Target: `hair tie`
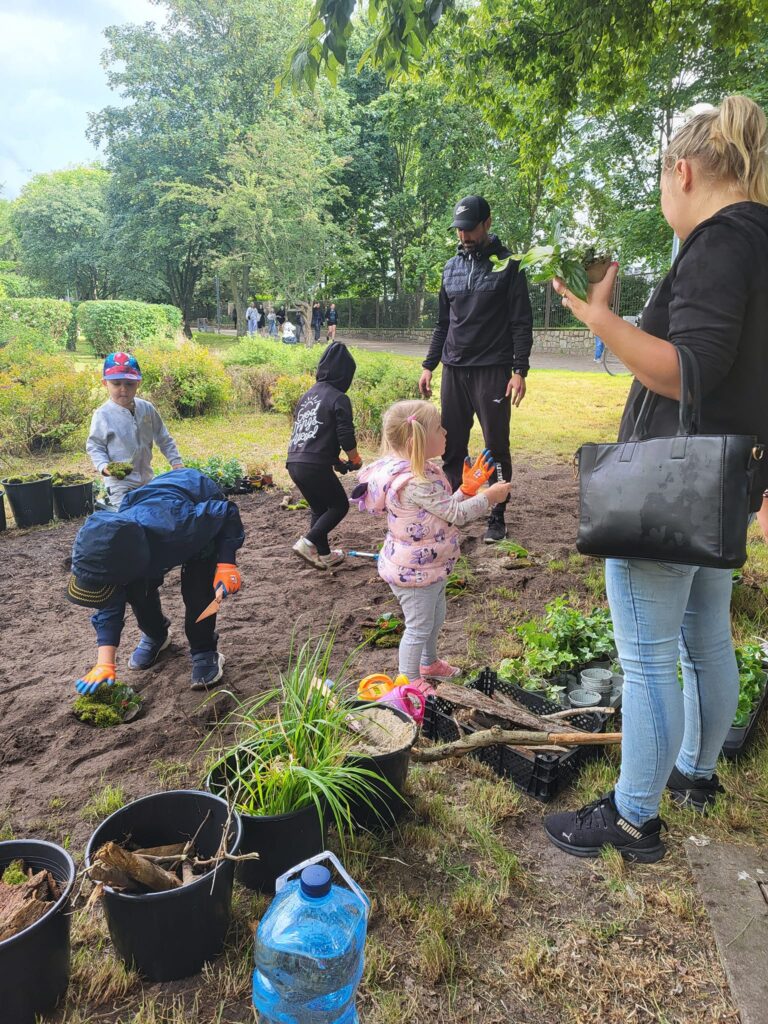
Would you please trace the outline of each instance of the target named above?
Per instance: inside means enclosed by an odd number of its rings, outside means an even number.
[[[411,424],[416,421],[417,417],[415,415],[411,415],[407,417],[407,422],[411,423]]]

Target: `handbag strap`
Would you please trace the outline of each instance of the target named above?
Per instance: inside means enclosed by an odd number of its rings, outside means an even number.
[[[701,416],[701,392],[700,373],[698,363],[692,352],[686,346],[675,346],[680,370],[680,389],[678,435],[690,435],[698,432]],[[646,388],[646,393],[635,423],[630,441],[637,441],[645,438],[649,421],[657,403],[659,395]]]

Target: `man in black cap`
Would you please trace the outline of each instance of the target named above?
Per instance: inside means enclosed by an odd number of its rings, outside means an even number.
[[[440,361],[443,365],[441,393],[442,423],[448,434],[443,462],[445,472],[454,489],[460,486],[474,414],[478,417],[486,444],[506,481],[511,480],[510,427],[511,405],[518,406],[524,397],[532,340],[532,314],[525,275],[496,236],[490,233],[491,213],[487,200],[474,194],[463,199],[455,206],[453,223],[459,239],[458,253],[445,265],[440,293],[438,319],[419,383],[420,393],[430,397],[432,373]],[[492,508],[484,540],[489,543],[505,538],[504,502]]]

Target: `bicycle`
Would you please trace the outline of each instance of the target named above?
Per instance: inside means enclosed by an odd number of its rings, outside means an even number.
[[[602,367],[611,376],[630,374],[631,372],[625,365],[608,347],[604,345],[602,354],[600,360]],[[636,326],[640,317],[634,316],[624,316],[622,319]]]

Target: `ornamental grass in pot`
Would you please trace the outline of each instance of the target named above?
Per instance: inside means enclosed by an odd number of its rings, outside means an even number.
[[[354,760],[358,714],[351,701],[336,695],[335,690],[323,685],[328,678],[334,636],[328,634],[291,650],[288,668],[279,674],[277,686],[244,701],[230,694],[237,705],[221,725],[234,741],[216,751],[207,776],[208,789],[226,799],[240,815],[243,823],[243,853],[258,852],[259,860],[238,864],[236,877],[245,887],[273,893],[275,880],[289,868],[323,850],[325,823],[335,825],[342,839],[354,829],[353,808],[363,806],[375,813],[375,796],[387,784],[371,764]]]

